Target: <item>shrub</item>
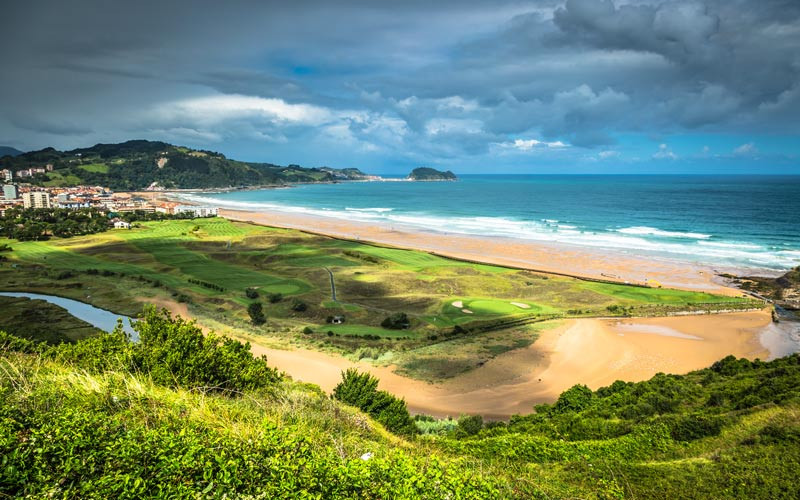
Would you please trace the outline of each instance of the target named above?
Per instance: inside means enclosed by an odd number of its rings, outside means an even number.
[[[30,340],[18,337],[7,333],[7,332],[0,330],[0,354],[4,351],[12,351],[26,353],[34,353],[40,351],[40,343]]]
[[[258,291],[254,288],[246,288],[245,290],[245,294],[247,298],[252,299],[256,299],[260,296],[259,295]]]
[[[280,380],[281,376],[276,370],[267,366],[266,357],[253,358],[249,345],[230,338],[218,336],[212,333],[205,335],[195,323],[173,317],[165,309],[160,313],[153,308],[148,308],[143,317],[132,326],[139,333],[140,343],[134,344],[133,355],[134,366],[143,372],[149,373],[155,382],[162,385],[205,389],[213,391],[238,391],[261,388]]]
[[[298,299],[292,299],[291,309],[296,312],[302,312],[306,311],[308,307],[307,304],[302,301]]]
[[[556,413],[578,412],[584,409],[590,404],[593,394],[591,390],[587,386],[578,384],[563,392],[559,397],[552,409]]]
[[[259,302],[254,302],[249,305],[247,310],[251,320],[254,325],[262,325],[266,322],[266,318],[263,312],[263,305]]]
[[[381,326],[388,329],[404,329],[409,327],[410,323],[406,313],[400,312],[393,314],[382,321]]]
[[[271,303],[276,303],[280,302],[283,298],[282,294],[280,293],[271,293],[267,295],[268,301]]]
[[[127,335],[119,324],[114,332],[90,337],[75,343],[63,343],[52,349],[49,354],[58,361],[69,364],[73,364],[83,369],[93,372],[100,372],[108,370],[126,370],[134,371],[138,369],[133,361],[133,351],[134,345],[130,343]]]
[[[678,441],[690,441],[706,437],[719,435],[723,425],[723,418],[712,416],[703,416],[690,414],[681,416],[676,418],[671,418],[668,424],[672,438]]]
[[[411,435],[417,432],[414,422],[409,413],[405,401],[396,397],[385,391],[377,391],[378,379],[367,373],[361,373],[352,368],[342,373],[342,381],[334,388],[332,396],[336,399],[353,406],[357,407],[370,415],[392,432],[403,435]]]
[[[303,333],[308,335],[309,334],[313,334],[314,332],[312,328],[308,326],[307,326],[303,328]]]
[[[458,420],[458,429],[463,432],[467,435],[471,436],[476,434],[482,429],[483,425],[483,420],[482,416],[478,415],[462,415]]]

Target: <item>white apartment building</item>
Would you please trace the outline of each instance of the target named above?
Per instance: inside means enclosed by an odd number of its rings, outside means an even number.
[[[23,201],[23,207],[27,209],[30,208],[51,208],[50,196],[49,193],[41,191],[33,191],[24,193],[22,197]]]

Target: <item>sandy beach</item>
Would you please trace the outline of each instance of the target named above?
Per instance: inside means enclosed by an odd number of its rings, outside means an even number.
[[[500,355],[475,370],[438,384],[432,384],[397,375],[390,367],[377,367],[365,362],[353,362],[337,356],[305,349],[286,351],[253,344],[253,353],[266,355],[269,362],[298,380],[315,383],[329,393],[340,379],[340,372],[350,367],[370,372],[380,379],[379,387],[404,398],[412,412],[455,417],[463,413],[480,414],[489,419],[505,419],[514,414],[530,413],[534,404],[553,402],[561,392],[575,384],[582,383],[594,389],[611,384],[616,380],[635,381],[645,380],[660,372],[679,374],[707,367],[728,354],[740,357],[767,359],[771,354],[759,343],[760,334],[771,322],[770,312],[765,311],[682,317],[613,320],[595,319],[568,320],[558,327],[546,332],[531,346]]]
[[[655,280],[668,287],[736,295],[742,295],[741,291],[721,285],[713,280],[715,273],[710,269],[689,263],[644,257],[599,249],[587,249],[561,244],[546,244],[506,238],[482,238],[458,234],[428,232],[406,227],[377,225],[334,218],[282,212],[254,212],[220,209],[220,215],[231,220],[246,221],[269,226],[297,229],[342,238],[372,242],[403,248],[422,250],[454,258],[589,278],[643,284],[648,280]]]

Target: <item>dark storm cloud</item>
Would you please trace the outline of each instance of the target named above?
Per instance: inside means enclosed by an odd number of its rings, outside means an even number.
[[[0,54],[7,70],[0,80],[0,135],[12,138],[19,148],[70,147],[134,137],[159,138],[223,150],[232,156],[275,161],[322,162],[326,157],[353,163],[454,162],[499,153],[527,158],[585,158],[579,147],[625,146],[620,137],[680,134],[752,135],[763,133],[797,135],[800,118],[800,3],[793,1],[619,1],[604,0],[460,2],[409,1],[394,5],[372,2],[141,1],[133,2],[33,0],[4,6]]]

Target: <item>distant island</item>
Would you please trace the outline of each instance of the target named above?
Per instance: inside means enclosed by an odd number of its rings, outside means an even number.
[[[292,164],[285,166],[263,163],[245,162],[229,159],[219,152],[192,149],[157,141],[132,140],[117,144],[100,144],[87,148],[62,151],[50,148],[0,158],[0,170],[11,170],[14,179],[37,186],[62,187],[81,185],[100,185],[116,190],[200,189],[245,187],[317,182],[334,182],[342,180],[363,180],[369,177],[356,168],[336,169],[327,167],[307,168]]]
[[[453,181],[458,179],[452,171],[441,171],[428,167],[420,167],[415,169],[408,175],[408,179],[416,181]]]

